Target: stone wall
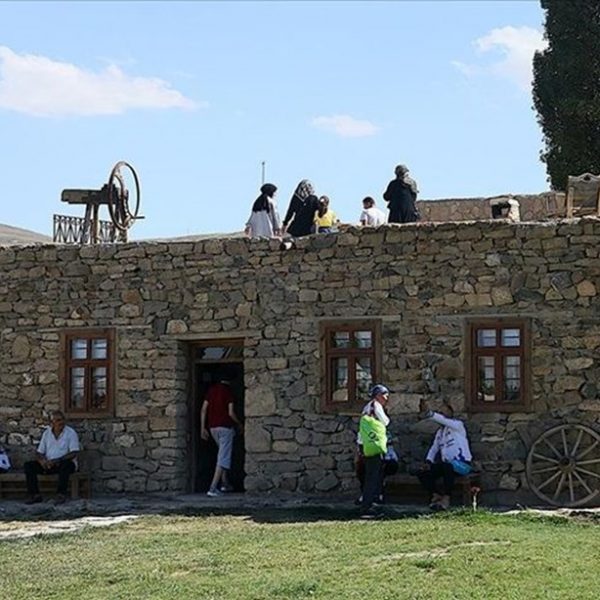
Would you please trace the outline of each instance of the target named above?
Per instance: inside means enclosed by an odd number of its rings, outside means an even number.
[[[490,198],[459,198],[455,199],[423,200],[417,202],[423,221],[442,222],[450,222],[491,219]],[[556,192],[548,192],[534,195],[507,195],[502,198],[513,198],[519,202],[521,221],[541,221],[560,216],[564,216],[564,210],[565,200],[564,193]]]
[[[597,382],[600,378],[600,221],[590,218],[562,222],[512,224],[498,221],[392,226],[358,229],[300,239],[291,250],[281,251],[276,241],[232,239],[171,243],[145,243],[92,247],[42,246],[0,248],[0,441],[7,444],[18,467],[38,438],[45,414],[59,405],[59,333],[67,327],[115,327],[118,335],[115,418],[77,421],[97,491],[180,491],[186,489],[190,464],[187,439],[190,430],[187,345],[192,340],[224,337],[244,339],[246,438],[246,488],[250,491],[355,492],[352,463],[357,416],[322,414],[318,325],[322,319],[381,318],[383,337],[383,380],[394,389],[390,408],[404,466],[421,459],[433,433],[416,416],[422,398],[436,406],[442,398],[450,399],[466,420],[478,466],[484,471],[484,486],[491,500],[525,498],[524,461],[531,439],[551,425],[573,419],[598,426],[600,406]],[[464,413],[464,324],[469,316],[518,315],[532,319],[533,412],[525,413]]]

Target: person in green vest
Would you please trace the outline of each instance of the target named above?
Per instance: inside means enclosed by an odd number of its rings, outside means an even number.
[[[385,409],[388,403],[390,391],[385,385],[377,384],[372,387],[369,394],[369,399],[362,412],[360,427],[357,439],[359,459],[364,462],[364,483],[361,506],[362,515],[376,514],[376,504],[382,491],[384,472],[384,459],[387,449],[387,427],[390,421]],[[365,439],[366,435],[374,439]]]

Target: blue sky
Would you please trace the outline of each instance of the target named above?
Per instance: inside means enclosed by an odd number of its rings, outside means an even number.
[[[277,184],[280,213],[284,212],[296,183],[303,178],[311,178],[319,194],[327,194],[342,221],[356,222],[364,195],[373,195],[382,206],[381,195],[397,163],[407,163],[419,185],[421,199],[539,192],[547,188],[545,170],[539,159],[541,136],[532,107],[530,80],[532,52],[541,46],[543,14],[538,1],[339,2],[0,2],[0,139],[1,149],[0,222],[51,234],[52,213],[80,214],[59,201],[62,188],[100,188],[116,160],[126,159],[136,167],[142,181],[142,213],[147,217],[132,228],[131,239],[241,230],[260,186],[262,160],[266,161],[267,180]]]

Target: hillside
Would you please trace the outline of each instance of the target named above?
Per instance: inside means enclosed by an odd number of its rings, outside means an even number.
[[[0,245],[30,244],[37,243],[52,243],[52,238],[51,237],[31,231],[3,224],[0,223]]]

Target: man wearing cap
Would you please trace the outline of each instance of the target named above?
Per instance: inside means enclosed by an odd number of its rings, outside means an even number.
[[[416,182],[408,176],[409,170],[405,165],[398,165],[395,169],[396,178],[390,182],[383,196],[388,205],[389,211],[388,223],[404,223],[415,222],[419,220],[420,216],[416,206],[416,200],[418,191]]]
[[[384,468],[384,455],[381,454],[369,457],[364,456],[362,449],[362,440],[359,432],[357,440],[358,446],[359,460],[362,460],[364,464],[364,483],[361,506],[363,514],[368,514],[373,511],[373,505],[378,500],[382,490],[383,484]],[[385,385],[377,384],[372,387],[369,394],[370,399],[363,409],[362,414],[373,417],[379,421],[386,427],[389,425],[390,420],[384,409],[388,402],[390,390]]]

